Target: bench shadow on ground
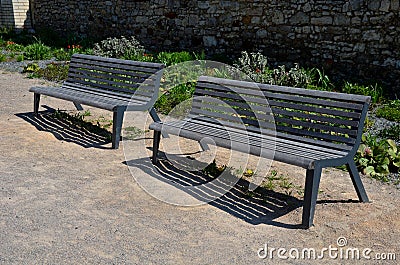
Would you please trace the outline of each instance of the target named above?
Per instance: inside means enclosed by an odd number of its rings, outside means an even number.
[[[291,229],[297,229],[302,226],[299,224],[287,224],[274,220],[302,206],[302,201],[292,196],[259,187],[254,192],[248,192],[249,182],[243,179],[240,179],[227,193],[215,200],[207,203],[222,210],[242,220],[254,225],[265,224]],[[154,178],[160,181],[183,187],[199,185],[213,181],[215,178],[206,175],[199,171],[187,171],[179,169],[166,159],[162,152],[159,152],[160,160],[154,167],[149,158],[142,158],[123,162],[129,166],[139,168],[151,178]],[[199,200],[208,199],[204,192],[197,190],[183,190]]]
[[[111,143],[111,133],[106,130],[99,127],[83,121],[80,121],[71,117],[67,119],[55,115],[56,110],[46,106],[41,106],[47,109],[45,111],[41,111],[37,117],[31,112],[14,114],[18,117],[33,125],[38,130],[52,133],[57,139],[62,141],[71,142],[86,148],[94,147],[104,149],[109,149],[112,147],[105,147],[104,145]]]
[[[298,224],[293,224],[285,223],[275,220],[303,206],[303,201],[291,195],[273,191],[260,186],[251,193],[248,189],[250,183],[242,177],[229,191],[219,198],[214,201],[207,203],[222,210],[248,223],[256,225],[261,224],[265,224],[288,229],[297,229],[302,228],[301,221],[301,210],[299,213]],[[123,162],[124,164],[141,169],[148,177],[157,179],[157,180],[177,186],[200,185],[214,180],[214,178],[208,176],[199,171],[187,171],[179,169],[166,159],[165,153],[159,150],[159,162],[155,166],[148,157]],[[330,199],[328,200],[318,200],[316,204],[354,203],[359,203],[359,200],[338,200]],[[204,195],[190,190],[190,195],[201,200]],[[167,157],[171,157],[170,153]],[[186,188],[184,192],[188,192]]]

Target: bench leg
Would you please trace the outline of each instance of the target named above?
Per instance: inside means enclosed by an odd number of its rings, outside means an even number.
[[[156,112],[154,108],[151,108],[149,111],[149,113],[154,122],[161,122],[161,120]],[[162,135],[165,138],[169,138],[169,135],[165,132],[163,132]]]
[[[304,201],[302,219],[302,225],[304,228],[308,228],[312,226],[317,198],[319,186],[322,170],[319,166],[314,169],[307,169],[305,185]]]
[[[42,95],[35,93],[34,94],[34,112],[35,116],[38,116],[39,106],[40,100],[40,96]]]
[[[161,136],[161,132],[159,131],[154,131],[153,144],[153,151],[152,160],[153,164],[157,164],[158,161],[157,156],[159,148],[160,140]]]
[[[82,111],[83,109],[82,105],[76,102],[73,102],[73,103],[75,107],[78,111]]]
[[[351,177],[351,179],[356,190],[358,197],[361,202],[369,202],[369,200],[363,185],[356,166],[354,161],[352,160],[346,165]]]
[[[112,148],[114,149],[118,149],[121,135],[121,128],[122,128],[124,112],[125,110],[121,108],[118,108],[114,110],[113,115],[113,124],[112,143]]]

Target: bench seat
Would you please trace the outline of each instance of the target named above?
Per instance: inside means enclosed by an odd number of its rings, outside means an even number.
[[[178,134],[179,130],[179,136],[198,141],[203,140],[206,136],[214,141],[204,141],[208,144],[216,143],[221,147],[227,148],[243,152],[249,152],[254,155],[270,158],[272,154],[268,151],[273,151],[274,160],[295,165],[306,169],[313,168],[313,161],[329,159],[339,159],[348,155],[348,151],[331,148],[322,147],[317,145],[307,144],[301,143],[294,139],[289,139],[284,135],[271,131],[267,135],[265,131],[263,134],[255,132],[241,130],[219,124],[193,118],[179,121],[163,123],[159,122],[150,124],[149,129],[157,131],[162,131],[168,134]]]

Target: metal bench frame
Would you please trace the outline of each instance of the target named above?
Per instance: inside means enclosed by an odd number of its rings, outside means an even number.
[[[152,161],[156,164],[161,132],[175,135],[199,141],[205,137],[211,137],[216,145],[221,147],[230,148],[260,156],[270,155],[266,149],[274,150],[274,160],[302,167],[306,169],[304,204],[302,218],[302,227],[309,228],[313,223],[314,215],[322,169],[328,167],[346,165],[360,201],[365,202],[369,201],[354,161],[354,157],[360,144],[365,119],[370,101],[370,97],[332,92],[279,86],[201,76],[196,85],[192,108],[187,119],[163,123],[158,121],[151,124],[149,129],[154,130],[153,152]],[[224,106],[218,105],[219,100],[234,108],[238,115],[227,112]],[[258,97],[259,93],[264,97],[264,101]],[[251,141],[240,143],[245,138]],[[254,110],[262,112],[255,115]],[[245,127],[237,125],[245,123]],[[232,143],[233,138],[238,142]],[[273,115],[273,124],[270,122]],[[268,108],[272,113],[267,113]]]
[[[156,63],[141,62],[81,54],[74,54],[71,59],[67,78],[61,87],[32,87],[29,91],[34,93],[34,114],[38,115],[40,96],[45,95],[73,102],[75,106],[78,110],[82,110],[82,104],[108,110],[113,111],[112,149],[117,149],[119,145],[124,112],[128,110],[137,111],[141,111],[148,110],[154,121],[160,121],[158,116],[153,107],[155,101],[157,100],[161,76],[164,65]]]

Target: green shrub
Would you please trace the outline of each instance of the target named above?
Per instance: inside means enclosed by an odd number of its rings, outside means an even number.
[[[265,83],[271,83],[271,80],[268,73],[266,76],[267,71],[269,74],[270,70],[268,67],[268,61],[267,57],[260,53],[259,52],[255,53],[249,53],[245,51],[241,51],[241,56],[235,64],[234,62],[234,67],[235,67],[245,74],[252,80],[256,82]]]
[[[329,77],[324,73],[324,71],[317,68],[312,68],[310,71],[311,78],[313,81],[309,84],[308,84],[307,88],[314,89],[329,91],[335,90],[334,89],[334,85],[331,81]]]
[[[40,68],[38,64],[36,63],[30,63],[26,65],[23,70],[23,73],[33,73],[37,72]]]
[[[376,115],[379,117],[387,119],[387,120],[396,121],[400,122],[400,100],[393,100],[386,104],[385,104],[376,111]]]
[[[43,69],[39,69],[37,72],[38,76],[47,80],[52,81],[62,81],[66,79],[67,78],[69,66],[68,65],[56,64],[50,63],[52,64],[47,65],[47,67]]]
[[[167,66],[174,65],[187,61],[191,61],[195,59],[189,52],[185,51],[180,51],[182,52],[162,52],[158,53],[157,58],[156,56],[156,61],[162,63]]]
[[[52,64],[48,64],[46,68],[40,68],[37,63],[31,63],[24,67],[23,73],[29,73],[28,77],[31,78],[43,78],[50,81],[62,81],[66,79],[68,74],[68,70],[69,66],[67,65],[51,63]]]
[[[57,49],[53,51],[53,54],[56,59],[56,60],[61,61],[66,61],[70,60],[71,56],[71,54],[64,49],[62,48],[58,49]]]
[[[186,84],[181,84],[171,89],[160,97],[156,102],[154,106],[160,113],[167,114],[176,106],[180,103],[191,98],[192,98],[194,91],[195,87],[195,83],[188,83]]]
[[[248,53],[243,51],[238,61],[233,65],[238,69],[245,74],[252,80],[256,82],[276,85],[298,87],[326,90],[333,90],[333,85],[328,76],[324,74],[324,72],[316,68],[308,69],[302,68],[297,64],[293,64],[295,65],[288,70],[284,64],[274,69],[268,68],[268,58],[259,52],[255,53]]]
[[[382,87],[378,85],[378,84],[365,86],[354,83],[355,84],[346,81],[342,89],[344,93],[352,94],[356,94],[368,96],[371,96],[371,103],[378,103],[382,101],[383,97],[383,91]]]
[[[50,47],[49,47],[45,45],[39,40],[36,41],[36,42],[25,47],[24,54],[24,55],[26,59],[35,60],[43,60],[51,58],[51,56],[52,56]]]
[[[301,87],[306,88],[313,84],[315,81],[314,79],[315,77],[313,72],[305,69],[304,68],[300,68],[298,64],[294,64],[296,65],[288,70],[287,71],[284,65],[280,66],[277,68],[266,72],[267,77],[271,80],[267,83],[278,85],[296,87]]]
[[[17,54],[16,60],[17,62],[21,62],[24,61],[24,55],[23,54],[19,54],[18,56]]]
[[[143,56],[144,52],[144,47],[136,40],[134,36],[132,36],[128,39],[123,36],[120,38],[108,38],[104,40],[99,43],[94,44],[93,52],[95,55],[116,58],[122,58],[126,59],[135,60]]]
[[[362,137],[362,142],[355,157],[356,164],[361,172],[372,177],[385,181],[388,181],[387,175],[391,172],[398,172],[400,167],[400,151],[397,147],[395,142],[390,139],[385,139],[381,140],[376,137],[369,134],[364,134]]]
[[[5,62],[7,60],[7,56],[4,54],[0,53],[0,62]]]
[[[6,50],[12,52],[23,52],[24,50],[24,46],[19,44],[14,43],[16,42],[11,41],[7,41],[6,44]]]

